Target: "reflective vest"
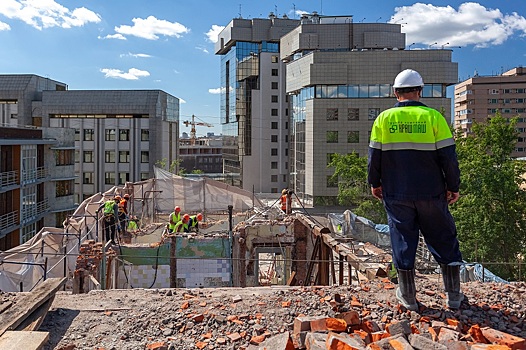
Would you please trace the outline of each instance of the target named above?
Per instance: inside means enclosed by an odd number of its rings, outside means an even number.
[[[288,198],[287,194],[283,194],[285,195],[282,195],[280,199],[281,201],[281,209],[285,212],[287,209],[287,204]]]
[[[191,215],[190,220],[188,226],[191,227],[196,227],[198,226],[198,222],[197,217],[196,215],[192,216]]]
[[[126,201],[127,200],[123,199],[118,203],[118,210],[119,214],[124,213],[126,213]]]
[[[129,221],[127,229],[129,231],[136,231],[138,228],[137,224],[134,220],[130,220],[132,221]]]
[[[181,215],[180,213],[172,212],[169,217],[169,229],[173,232],[176,225],[180,220],[181,222]],[[174,222],[174,224],[171,223]]]
[[[114,215],[114,209],[115,201],[113,200],[109,200],[104,204],[103,213],[105,215]]]
[[[188,224],[183,223],[183,221],[180,221],[176,223],[172,232],[189,232],[189,228]]]

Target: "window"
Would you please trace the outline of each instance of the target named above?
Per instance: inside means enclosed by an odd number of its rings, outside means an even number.
[[[93,155],[93,151],[84,151],[83,154],[83,162],[86,163],[92,163],[94,162]]]
[[[21,243],[24,243],[31,239],[33,237],[34,237],[37,231],[36,230],[36,224],[35,222],[33,223],[23,227],[22,232]]]
[[[348,108],[348,115],[347,119],[350,120],[359,120],[359,109],[357,108]]]
[[[74,194],[74,180],[65,180],[63,181],[57,181],[56,184],[56,197],[68,196]]]
[[[75,129],[75,141],[80,141],[80,131],[79,129]]]
[[[489,92],[491,94],[499,94],[499,89],[490,89]]]
[[[283,182],[287,182],[287,174],[283,174],[282,177]]]
[[[119,141],[129,141],[129,129],[120,129],[119,132]]]
[[[327,108],[326,113],[326,119],[329,121],[338,120],[338,109],[336,108]]]
[[[278,76],[278,69],[272,69],[271,71],[271,75],[274,76]]]
[[[271,129],[278,129],[278,122],[271,122]]]
[[[105,151],[105,163],[115,163],[115,151]]]
[[[278,188],[271,188],[271,193],[278,193]]]
[[[278,162],[271,162],[271,169],[277,169],[278,167]]]
[[[368,111],[368,120],[375,120],[376,118],[380,113],[380,109],[378,108],[369,108]]]
[[[105,172],[105,184],[108,185],[115,185],[115,173],[113,172]]]
[[[149,178],[149,173],[147,172],[141,172],[140,175],[141,181],[144,180],[148,180]]]
[[[128,151],[119,151],[119,162],[122,163],[129,163],[130,161],[130,152]]]
[[[496,104],[498,103],[498,99],[488,99],[488,104]]]
[[[123,172],[119,173],[119,185],[124,185],[128,180],[129,182],[129,173],[127,172]]]
[[[271,116],[278,116],[278,109],[271,109]]]
[[[271,182],[275,183],[276,182],[278,181],[278,175],[271,175]]]
[[[74,150],[56,150],[55,154],[56,156],[56,165],[58,166],[69,165],[73,165],[74,163]]]
[[[286,148],[285,151],[285,156],[288,156],[288,148]]]
[[[326,134],[326,142],[329,143],[338,143],[338,131],[327,131]]]
[[[105,129],[105,141],[115,141],[116,132],[115,129]]]
[[[333,188],[338,187],[338,180],[337,178],[333,178],[333,176],[329,175],[328,175],[326,179],[326,184],[328,188]]]
[[[276,95],[271,95],[271,102],[273,103],[277,103],[278,101],[278,96]]]
[[[141,163],[148,163],[149,161],[149,152],[147,151],[141,151]]]
[[[278,56],[272,55],[271,58],[271,62],[274,63],[278,63]]]
[[[278,82],[271,82],[271,89],[278,89]]]
[[[141,129],[141,141],[149,141],[149,130],[147,129]]]
[[[350,143],[359,143],[359,131],[348,131],[347,136],[347,142]]]
[[[278,135],[271,135],[271,142],[278,142]]]
[[[94,139],[94,130],[92,129],[84,129],[83,138],[84,141],[93,141]]]
[[[94,173],[92,172],[84,172],[83,175],[83,184],[93,184],[94,182]]]
[[[76,150],[75,151],[75,163],[79,163],[80,161],[80,151]]]
[[[277,156],[278,154],[278,149],[276,148],[272,148],[271,151],[271,156]]]

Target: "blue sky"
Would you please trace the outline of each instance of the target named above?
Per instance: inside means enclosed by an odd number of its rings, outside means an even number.
[[[216,125],[212,128],[198,127],[197,134],[202,135],[209,131],[220,133],[219,114],[219,56],[214,55],[214,42],[219,31],[235,17],[252,18],[267,17],[270,12],[296,19],[302,13],[316,11],[323,15],[352,15],[355,22],[388,22],[402,24],[410,49],[448,47],[453,49],[453,60],[459,63],[459,79],[466,79],[477,71],[479,75],[493,75],[520,65],[526,65],[526,8],[524,0],[500,0],[472,2],[450,1],[437,1],[425,2],[382,0],[378,1],[320,0],[316,1],[301,0],[274,2],[262,1],[170,0],[0,0],[0,74],[36,74],[67,83],[70,90],[85,89],[161,89],[181,99],[181,120],[186,120],[194,113],[200,120]],[[181,126],[181,131],[189,132],[189,128]]]

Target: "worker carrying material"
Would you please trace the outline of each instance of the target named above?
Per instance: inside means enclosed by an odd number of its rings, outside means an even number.
[[[96,212],[97,214],[102,211],[103,217],[102,223],[106,241],[110,241],[113,245],[115,242],[115,236],[116,230],[120,230],[117,218],[118,216],[118,205],[116,200],[118,196],[114,198],[110,199],[105,202],[98,208]]]
[[[181,221],[181,213],[180,215],[181,210],[179,206],[177,206],[173,209],[175,210],[169,215],[168,232],[174,232],[175,225],[180,221]]]
[[[194,215],[190,217],[189,226],[189,230],[192,232],[199,232],[199,227],[198,223],[203,220],[203,216],[202,213],[198,213],[197,215]]]
[[[184,214],[181,220],[176,223],[172,232],[173,233],[180,233],[184,232],[188,233],[189,231],[190,214]]]
[[[398,101],[395,106],[382,112],[373,123],[370,140],[368,163],[368,179],[373,197],[382,200],[388,216],[393,261],[397,269],[399,287],[396,291],[396,296],[402,305],[412,311],[417,311],[419,307],[416,297],[415,276],[415,260],[420,232],[433,256],[442,268],[444,285],[447,297],[447,306],[451,308],[459,308],[464,295],[460,292],[460,281],[459,270],[462,260],[455,223],[448,207],[459,199],[460,173],[454,141],[449,125],[445,117],[436,110],[426,106],[420,100],[424,82],[419,73],[409,68],[397,74],[393,86],[395,95]]]

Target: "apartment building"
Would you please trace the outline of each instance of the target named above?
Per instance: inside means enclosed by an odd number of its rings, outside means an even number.
[[[28,125],[39,126],[61,130],[73,129],[75,150],[75,172],[78,176],[75,180],[75,201],[79,202],[95,193],[105,191],[115,185],[122,185],[127,181],[135,182],[153,177],[153,166],[159,162],[169,164],[177,159],[178,151],[179,119],[179,99],[161,90],[68,90],[66,84],[34,75],[0,75],[0,101],[6,101],[7,108],[1,115],[3,122],[19,125]]]
[[[279,19],[271,13],[268,18],[243,19],[237,18],[232,20],[219,35],[215,48],[215,53],[221,56],[221,117],[223,140],[223,151],[224,173],[232,175],[236,185],[244,189],[261,193],[277,193],[289,183],[288,161],[289,151],[289,101],[285,88],[285,65],[279,58],[280,38],[298,25],[299,21],[284,17]]]
[[[7,250],[27,241],[31,238],[43,227],[61,227],[67,215],[71,214],[76,207],[74,201],[74,135],[73,130],[56,130],[48,128],[24,127],[18,127],[14,125],[0,126],[0,250]],[[16,104],[0,100],[0,106],[4,112],[8,110],[13,113],[8,114],[9,119],[17,119]]]
[[[327,167],[334,153],[347,154],[355,152],[362,156],[367,155],[371,127],[373,122],[380,112],[393,106],[396,101],[392,92],[392,86],[395,76],[401,71],[408,68],[416,70],[422,75],[425,83],[422,102],[433,108],[444,111],[446,119],[450,120],[451,101],[446,94],[446,87],[457,82],[458,63],[452,62],[452,51],[448,49],[406,50],[405,34],[401,32],[401,25],[384,23],[353,23],[351,16],[322,16],[314,14],[302,16],[299,25],[280,39],[280,60],[286,62],[286,92],[290,95],[292,112],[290,130],[290,162],[291,186],[300,198],[313,205],[335,203],[338,191],[337,182],[330,179],[335,170]]]
[[[179,167],[189,173],[196,170],[200,171],[206,174],[221,174],[223,171],[222,146],[222,137],[211,135],[204,137],[198,137],[194,138],[188,137],[186,133],[183,133],[183,137],[179,138],[179,158],[180,162]]]
[[[499,75],[491,76],[475,76],[459,83],[455,86],[454,107],[454,120],[455,128],[461,129],[466,133],[470,133],[473,121],[484,122],[498,111],[503,117],[507,118],[519,116],[519,122],[517,126],[520,134],[518,140],[515,151],[511,156],[518,157],[526,157],[526,68],[522,67],[516,67]]]

